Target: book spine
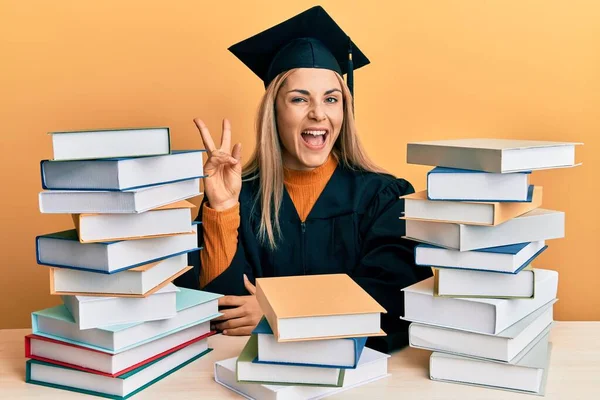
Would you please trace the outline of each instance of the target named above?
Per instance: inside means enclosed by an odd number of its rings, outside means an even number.
[[[277,316],[265,296],[263,292],[262,288],[260,284],[260,278],[256,282],[256,297],[261,308],[263,312],[276,339],[279,340],[280,336],[279,333]]]

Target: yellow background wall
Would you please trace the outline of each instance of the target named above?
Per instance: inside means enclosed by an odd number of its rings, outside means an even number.
[[[555,308],[557,320],[600,320],[600,266],[598,260],[598,163],[600,124],[600,3],[593,1],[329,1],[321,3],[373,62],[355,73],[357,119],[362,139],[373,158],[388,170],[411,181],[417,189],[424,189],[427,167],[405,164],[406,142],[466,137],[487,137],[586,142],[577,151],[582,167],[533,173],[533,183],[544,186],[544,207],[566,211],[566,239],[549,241],[549,248],[534,265],[560,271],[559,299]],[[220,119],[226,116],[232,120],[234,139],[243,143],[246,156],[254,145],[254,115],[263,86],[226,48],[230,45],[316,4],[310,1],[62,1],[0,1],[0,38],[1,192],[0,328],[18,328],[30,326],[30,312],[58,304],[60,299],[49,295],[48,270],[35,262],[34,236],[73,227],[68,215],[41,215],[38,209],[39,161],[53,155],[47,131],[161,125],[171,126],[174,149],[198,148],[202,145],[191,119],[200,115],[220,138]]]

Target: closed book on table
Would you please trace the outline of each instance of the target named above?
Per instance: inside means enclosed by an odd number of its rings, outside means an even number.
[[[182,200],[141,213],[133,214],[72,214],[79,241],[83,243],[104,242],[123,240],[129,240],[168,236],[185,233],[193,233],[191,226],[192,216],[192,209],[196,206],[186,200]]]
[[[179,288],[176,297],[177,314],[173,318],[139,323],[115,325],[84,330],[80,330],[71,314],[64,305],[57,306],[32,313],[32,333],[41,336],[107,353],[114,354],[139,346],[143,344],[200,324],[205,324],[208,330],[209,321],[221,315],[218,310],[218,299],[223,295],[183,288]]]
[[[422,191],[400,197],[405,200],[405,207],[404,218],[414,220],[436,221],[457,223],[471,225],[495,226],[533,210],[541,206],[542,202],[542,187],[538,187],[532,188],[532,192],[527,202],[485,202],[463,201],[436,201],[428,200],[426,191]]]
[[[317,399],[337,394],[346,390],[366,384],[388,376],[388,355],[365,347],[356,369],[346,369],[345,374],[344,385],[340,387],[314,386],[304,385],[277,385],[250,383],[238,382],[236,375],[236,357],[216,362],[214,366],[214,378],[216,382],[248,399],[275,400],[294,400]]]
[[[146,297],[161,289],[193,267],[187,265],[188,261],[187,253],[175,256],[123,271],[116,274],[104,274],[68,268],[49,268],[50,274],[50,294],[57,295],[105,296],[112,297]]]
[[[336,338],[386,335],[380,328],[380,313],[387,312],[372,297],[346,274],[327,274],[323,275],[314,275],[268,278],[257,278],[256,283],[256,297],[278,342],[304,340],[332,339]]]
[[[511,361],[539,336],[545,331],[550,328],[553,322],[553,305],[556,300],[552,300],[514,324],[495,335],[478,333],[414,322],[409,325],[409,343],[411,347],[486,359],[492,359],[505,362]]]
[[[564,237],[565,216],[563,212],[538,208],[497,226],[481,226],[418,220],[406,220],[406,238],[417,241],[460,251],[467,251],[527,242],[554,239]]]
[[[416,265],[421,266],[441,268],[453,268],[463,270],[474,270],[514,274],[526,267],[544,251],[548,247],[543,240],[540,241],[521,243],[510,245],[486,248],[469,251],[460,251],[422,243],[415,247],[415,261]]]
[[[258,343],[258,352],[257,359],[253,362],[263,362],[267,363],[289,365],[322,366],[340,368],[355,368],[366,343],[367,337],[286,342],[277,342],[267,320],[263,317],[252,333],[256,335]]]
[[[425,165],[438,166],[498,173],[516,172],[575,166],[575,146],[583,143],[501,139],[474,138],[468,139],[443,140],[407,143],[407,163]]]
[[[111,354],[35,335],[29,335],[25,337],[25,357],[33,359],[101,375],[115,377],[147,364],[161,357],[174,352],[186,346],[207,338],[213,334],[205,325],[201,324],[191,327],[179,332],[155,340],[117,354]]]
[[[29,383],[91,395],[114,399],[126,399],[132,396],[203,356],[213,349],[207,348],[206,339],[191,344],[179,350],[124,374],[114,377],[105,376],[35,360],[27,360],[26,365],[26,382]]]
[[[480,171],[452,168],[436,167],[427,173],[427,196],[429,200],[484,201],[504,202],[508,201],[517,202],[527,201],[529,196],[531,187],[529,181],[530,172],[506,173],[491,173]]]
[[[558,282],[558,272],[552,270],[538,269],[535,274],[536,284],[536,293],[534,298],[528,299],[502,299],[434,297],[434,277],[429,278],[403,289],[405,301],[405,311],[403,319],[411,321],[480,333],[497,334],[517,322],[545,304],[556,298]]]
[[[41,170],[42,188],[56,190],[93,190],[114,191],[127,190],[176,182],[189,179],[203,177],[203,160],[202,155],[206,150],[173,150],[171,154],[143,157],[131,157],[104,159],[69,161],[56,161],[42,160],[40,166]]]
[[[199,222],[192,222],[191,227],[193,233],[163,237],[134,240],[124,240],[112,242],[90,243],[83,244],[79,242],[75,229],[38,236],[36,240],[37,263],[43,265],[75,269],[94,272],[111,274],[193,251],[198,250],[197,233]]]
[[[535,289],[535,279],[534,274],[537,271],[530,266],[515,274],[501,274],[483,271],[461,270],[444,268],[435,270],[434,279],[434,295],[438,296],[455,297],[473,297],[496,298],[530,298],[534,297]]]
[[[545,392],[550,355],[552,344],[548,342],[548,333],[532,347],[510,363],[503,363],[490,360],[485,360],[438,352],[434,352],[430,357],[430,376],[432,380],[455,383],[541,395]]]
[[[94,159],[117,157],[136,157],[167,154],[171,151],[170,142],[170,131],[168,127],[148,127],[146,128],[135,128],[113,129],[48,132],[52,139],[53,160],[71,160]]]
[[[59,213],[66,214],[99,213],[103,214],[114,213],[123,213],[127,214],[143,212],[178,201],[188,199],[202,194],[199,189],[200,181],[197,177],[171,183],[119,191],[77,190],[47,190],[39,193],[39,209],[41,213]]]

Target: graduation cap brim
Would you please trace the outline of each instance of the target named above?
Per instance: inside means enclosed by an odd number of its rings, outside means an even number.
[[[315,6],[283,22],[231,46],[229,50],[260,78],[265,83],[265,87],[280,73],[295,68],[322,68],[334,70],[342,75],[347,73],[349,68],[354,70],[369,64],[369,60],[355,44],[351,42],[349,37],[325,11],[321,6]],[[350,48],[352,53],[352,61],[348,63]]]

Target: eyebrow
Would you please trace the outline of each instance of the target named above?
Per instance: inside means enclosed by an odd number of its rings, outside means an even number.
[[[309,97],[310,93],[308,90],[302,89],[293,89],[291,90],[290,90],[286,93],[296,92],[300,93]],[[336,92],[342,93],[340,89],[334,88],[332,89],[330,89],[325,92],[324,95],[327,95]]]

